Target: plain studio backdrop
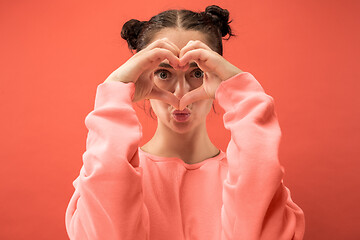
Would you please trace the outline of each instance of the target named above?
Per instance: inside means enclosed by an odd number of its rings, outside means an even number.
[[[197,11],[204,11],[206,6],[215,4],[230,10],[231,27],[238,36],[224,42],[224,57],[242,70],[252,73],[268,94],[274,98],[276,111],[283,135],[278,157],[285,168],[284,184],[291,190],[293,200],[304,210],[306,223],[305,240],[360,239],[360,197],[359,162],[360,148],[359,53],[360,1],[288,1],[284,0],[264,1],[144,1],[70,1],[22,0],[8,1],[0,0],[0,82],[0,107],[1,111],[0,126],[1,165],[0,170],[0,239],[50,239],[54,240],[67,239],[65,227],[65,210],[74,190],[72,183],[79,174],[87,135],[84,119],[93,108],[97,86],[105,80],[107,76],[132,56],[125,41],[120,36],[121,27],[129,19],[149,20],[151,16],[171,8],[185,8]],[[208,129],[210,136],[218,147],[225,151],[230,136],[222,121],[223,110],[216,104],[217,115],[212,111],[208,118]],[[144,129],[142,144],[149,140],[157,124],[141,108],[141,102],[134,105]]]

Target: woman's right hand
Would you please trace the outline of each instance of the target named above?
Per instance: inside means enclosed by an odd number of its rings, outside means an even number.
[[[120,81],[126,83],[131,82],[135,83],[135,92],[132,101],[135,102],[145,99],[157,99],[165,102],[177,108],[179,107],[179,99],[170,92],[159,88],[154,82],[154,76],[153,71],[164,59],[168,60],[170,65],[176,69],[180,69],[179,64],[179,58],[178,58],[180,50],[174,43],[170,42],[166,37],[162,39],[159,39],[153,42],[143,49],[135,54],[121,66],[109,75],[105,82],[112,81]]]

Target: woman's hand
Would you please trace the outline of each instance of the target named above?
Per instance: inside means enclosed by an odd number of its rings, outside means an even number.
[[[214,51],[204,43],[198,40],[195,41],[189,41],[186,46],[181,49],[179,54],[180,62],[179,66],[185,71],[187,70],[190,61],[192,60],[197,63],[198,67],[204,72],[203,85],[198,88],[187,93],[180,99],[179,109],[184,109],[187,105],[199,100],[206,99],[210,98],[215,99],[215,93],[217,89],[221,82],[226,80],[243,71],[233,65],[224,58],[221,55]]]
[[[168,60],[170,65],[174,67],[174,69],[179,69],[179,60],[178,56],[180,49],[166,38],[155,40],[145,48],[133,55],[129,60],[109,75],[105,82],[112,81],[131,82],[135,83],[135,93],[132,100],[134,102],[144,99],[157,99],[165,102],[177,108],[179,107],[179,99],[171,93],[156,86],[154,82],[154,76],[153,71],[164,59]]]

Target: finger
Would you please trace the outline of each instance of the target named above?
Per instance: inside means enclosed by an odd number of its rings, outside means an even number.
[[[179,58],[180,58],[187,52],[191,50],[197,49],[200,48],[213,51],[212,50],[209,46],[202,42],[203,41],[198,40],[192,41],[194,40],[190,40],[187,44],[187,45],[182,48],[179,53]]]
[[[168,44],[172,45],[176,52],[176,54],[174,55],[179,56],[180,50],[178,46],[174,43],[169,40],[168,38],[164,38],[164,42],[165,40]]]
[[[196,49],[188,52],[183,56],[179,59],[179,65],[182,66],[193,60],[196,62],[200,69],[206,72],[213,71],[217,68],[216,64],[217,62],[213,55],[208,50],[202,49]]]
[[[202,49],[195,49],[190,51],[189,51],[184,54],[179,60],[179,62],[180,66],[184,65],[192,60],[200,60],[204,61],[209,57],[207,53],[206,55],[206,50]]]
[[[187,65],[181,66],[180,65],[178,69],[184,71],[184,72],[188,70],[190,66],[190,64],[188,63],[185,64]]]
[[[144,61],[139,64],[143,71],[157,67],[161,61],[162,62],[165,58],[166,59],[168,60],[170,65],[174,66],[178,66],[179,62],[179,58],[173,54],[170,50],[166,49],[159,48],[155,48],[146,53],[146,57],[144,57]]]
[[[203,86],[203,85],[187,93],[180,99],[179,108],[181,110],[182,110],[188,105],[194,102],[205,99],[209,99],[210,98],[206,92]]]
[[[179,108],[179,100],[176,96],[171,93],[160,88],[155,85],[154,85],[152,90],[150,94],[146,97],[150,99],[155,99],[160,100],[173,106],[177,109]]]
[[[180,51],[180,50],[177,46],[167,38],[163,38],[155,41],[148,45],[144,50],[146,49],[146,51],[156,48],[164,48],[169,50],[177,57]]]

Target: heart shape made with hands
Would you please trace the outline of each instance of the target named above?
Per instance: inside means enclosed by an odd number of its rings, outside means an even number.
[[[188,105],[194,102],[205,99],[215,99],[215,94],[218,87],[222,82],[242,72],[241,70],[229,62],[218,53],[214,51],[204,43],[198,40],[194,41],[190,40],[187,45],[182,48],[176,55],[173,52],[174,56],[170,56],[165,57],[169,62],[169,64],[176,70],[180,70],[187,71],[190,65],[190,61],[194,61],[200,69],[204,73],[202,85],[199,87],[190,91],[183,95],[181,99],[178,99],[175,95],[170,92],[160,88],[155,83],[154,85],[155,89],[153,89],[157,99],[162,100],[172,105],[176,108],[182,110]],[[174,59],[175,55],[176,60]]]
[[[211,99],[204,87],[204,82],[207,77],[206,72],[204,69],[202,69],[198,62],[194,60],[194,61],[203,72],[204,74],[203,78],[203,82],[201,86],[188,92],[180,99],[176,97],[178,106],[174,106],[174,98],[171,96],[169,96],[169,93],[174,96],[172,93],[168,92],[165,95],[163,91],[167,91],[168,90],[163,90],[159,88],[161,87],[156,86],[157,90],[163,92],[162,96],[163,97],[158,99],[163,100],[163,101],[169,103],[175,107],[180,110],[183,110],[188,105],[194,102],[205,99]],[[187,71],[189,67],[190,62],[194,59],[188,59],[185,63],[181,57],[179,60],[179,64],[172,64],[169,60],[169,64],[176,70],[178,70]]]

